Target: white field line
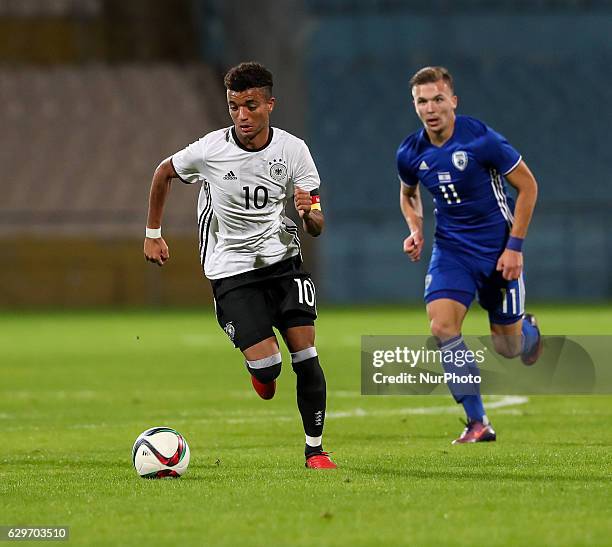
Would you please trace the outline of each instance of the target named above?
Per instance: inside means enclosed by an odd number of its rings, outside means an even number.
[[[369,410],[358,408],[346,411],[333,411],[326,413],[326,419],[332,418],[370,417],[391,416],[414,415],[453,414],[457,412],[457,406],[450,404],[446,406],[412,407],[393,409]],[[500,399],[486,403],[486,409],[496,409],[524,404],[528,403],[528,398],[524,396],[503,396]]]
[[[457,406],[453,404],[450,400],[448,405],[442,406],[418,407],[412,407],[392,409],[368,410],[361,408],[356,408],[345,411],[330,411],[326,413],[326,420],[333,419],[397,416],[412,415],[424,415],[453,414],[457,413]],[[486,403],[486,409],[500,409],[525,404],[529,401],[528,397],[522,396],[501,396],[500,398]],[[234,417],[225,419],[226,423],[236,424],[249,423],[258,421],[262,418],[256,414],[248,417]],[[296,417],[278,415],[265,418],[270,421],[294,421]]]
[[[218,346],[225,343],[230,344],[225,334],[220,330],[215,334],[197,333],[184,333],[179,338],[182,344],[186,346],[207,348],[205,347]],[[361,340],[361,336],[354,336],[346,335],[338,338],[324,337],[317,335],[317,345],[322,346],[328,345],[335,347],[350,347],[359,348]]]
[[[397,408],[393,409],[368,410],[361,408],[355,408],[344,411],[330,411],[326,413],[326,419],[336,419],[420,415],[456,414],[459,408],[449,400],[448,405],[442,406],[416,407]],[[255,423],[263,420],[275,422],[292,422],[299,418],[297,412],[293,415],[275,414],[269,411],[244,413],[240,411],[231,411],[227,412],[216,412],[209,417],[203,418],[188,417],[184,413],[177,415],[178,419],[192,423],[219,423],[236,424]],[[486,409],[503,409],[528,403],[528,397],[522,396],[500,396],[486,402]],[[94,429],[114,426],[107,423],[74,424],[67,426],[67,429]],[[3,430],[39,429],[35,427],[9,426]],[[502,412],[509,414],[516,414],[518,410],[508,409]]]
[[[69,400],[67,399],[88,400],[93,400],[99,398],[102,394],[101,392],[92,390],[80,390],[66,391],[62,390],[56,391],[42,391],[20,390],[18,391],[14,391],[6,392],[6,398],[15,400],[36,399]]]
[[[219,345],[226,342],[227,338],[220,328],[218,332],[214,334],[198,333],[185,333],[180,336],[180,340],[184,345],[191,346],[199,346],[204,347],[212,345]],[[344,336],[337,338],[325,337],[317,336],[317,343],[322,346],[327,345],[359,348],[361,336]]]
[[[356,408],[346,411],[331,411],[326,413],[326,419],[335,419],[413,415],[456,414],[458,411],[456,406],[450,400],[447,406],[411,407],[394,409],[366,410],[362,408]],[[188,420],[193,423],[204,423],[212,421],[233,424],[241,424],[257,422],[263,420],[281,422],[294,421],[299,418],[298,414],[291,416],[277,414],[273,415],[266,412],[265,416],[258,413],[252,413],[248,416],[225,416],[221,413],[214,417]],[[525,404],[529,401],[528,397],[522,396],[502,396],[486,402],[486,409],[500,409]]]

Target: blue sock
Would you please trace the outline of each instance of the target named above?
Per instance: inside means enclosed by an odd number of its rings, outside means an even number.
[[[534,347],[538,340],[538,332],[536,328],[527,320],[523,319],[522,324],[522,347],[521,352],[522,354],[530,352]]]
[[[481,396],[479,395],[467,395],[462,398],[461,402],[463,406],[467,416],[468,420],[475,420],[483,422],[485,417],[485,412]]]
[[[458,376],[479,375],[480,373],[478,366],[473,362],[465,362],[465,353],[468,349],[461,335],[441,343],[439,346],[444,356],[448,351],[453,355],[452,359],[443,358],[443,367],[446,373],[453,373]],[[471,383],[465,384],[452,382],[448,382],[447,384],[451,393],[457,402],[462,404],[466,413],[468,420],[485,421],[485,412],[480,392],[479,384]]]

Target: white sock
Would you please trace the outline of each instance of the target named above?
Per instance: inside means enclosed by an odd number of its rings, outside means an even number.
[[[321,446],[322,442],[322,436],[315,437],[311,437],[307,435],[305,436],[306,440],[306,444],[312,447],[316,447]]]

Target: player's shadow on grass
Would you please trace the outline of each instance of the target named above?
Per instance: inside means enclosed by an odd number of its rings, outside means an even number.
[[[411,431],[400,437],[401,440],[409,443],[413,441],[420,440],[434,441],[435,443],[439,443],[440,437],[439,432],[426,433],[422,433]],[[379,440],[384,437],[385,441],[387,440],[388,436],[386,435],[380,435]],[[451,435],[453,434],[447,431],[447,435]]]
[[[587,442],[583,441],[539,441],[539,444],[553,446],[577,446],[586,448],[587,447],[601,447],[610,448],[611,444],[610,442],[595,442],[591,441]]]
[[[347,466],[343,469],[346,471],[350,470],[370,476],[387,476],[406,479],[429,479],[436,480],[443,479],[463,481],[469,481],[478,480],[486,482],[493,482],[501,480],[507,480],[517,482],[541,482],[562,481],[592,483],[597,482],[612,482],[609,475],[590,475],[579,476],[562,473],[558,474],[547,473],[543,474],[516,472],[497,472],[489,468],[484,472],[467,469],[448,471],[435,469],[431,471],[419,470],[395,470],[382,469],[374,470],[363,467]]]

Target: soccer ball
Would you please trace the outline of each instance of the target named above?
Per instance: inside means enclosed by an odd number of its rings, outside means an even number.
[[[184,474],[189,464],[190,458],[190,451],[187,443],[183,436],[174,429],[167,427],[155,427],[147,430],[138,436],[132,450],[132,460],[137,473],[144,478],[151,478],[178,477]]]

